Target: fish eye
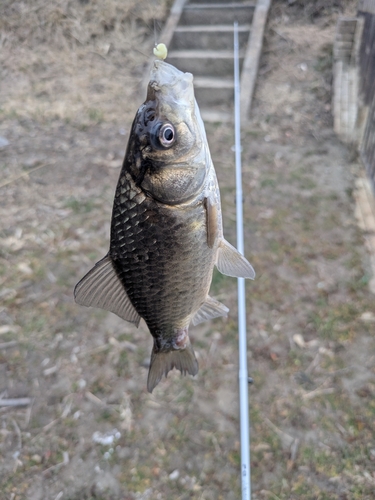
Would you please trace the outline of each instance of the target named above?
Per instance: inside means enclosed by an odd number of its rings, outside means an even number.
[[[159,133],[159,140],[161,145],[166,148],[170,147],[175,141],[176,137],[175,130],[172,124],[168,123],[165,124],[161,126]]]

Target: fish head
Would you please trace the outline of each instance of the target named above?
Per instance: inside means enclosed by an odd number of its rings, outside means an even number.
[[[132,132],[129,142],[127,165],[136,183],[142,190],[162,203],[175,204],[186,202],[195,196],[203,187],[211,162],[204,126],[194,97],[193,78],[192,74],[182,72],[173,66],[157,59],[152,67],[146,101],[139,109],[134,120]]]

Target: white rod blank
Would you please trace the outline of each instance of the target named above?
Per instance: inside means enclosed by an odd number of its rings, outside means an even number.
[[[241,447],[241,476],[242,500],[251,500],[250,440],[248,386],[246,323],[246,309],[245,282],[244,278],[238,278],[238,309],[239,343],[239,384],[240,406],[240,425]],[[235,98],[235,153],[236,175],[236,216],[237,238],[237,247],[240,253],[244,255],[243,214],[242,172],[241,161],[240,117],[240,100],[239,65],[238,23],[234,22],[234,66]]]

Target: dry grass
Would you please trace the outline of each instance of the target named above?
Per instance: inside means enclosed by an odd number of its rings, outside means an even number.
[[[121,121],[116,104],[121,100],[123,114],[134,111],[132,99],[142,77],[142,71],[150,56],[154,35],[154,19],[158,31],[166,13],[168,1],[155,2],[130,0],[122,2],[107,0],[92,2],[74,2],[69,0],[56,2],[2,2],[0,13],[1,49],[0,55],[1,71],[0,87],[2,112],[10,116],[38,119],[58,119],[82,126],[105,121]]]

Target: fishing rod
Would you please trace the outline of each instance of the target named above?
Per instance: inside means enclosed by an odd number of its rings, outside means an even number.
[[[238,278],[238,319],[239,341],[239,386],[240,408],[240,426],[241,448],[241,478],[242,500],[251,500],[251,477],[250,454],[250,435],[248,389],[247,350],[245,278]],[[234,22],[234,89],[235,119],[235,154],[236,176],[236,218],[237,240],[237,248],[240,253],[244,255],[243,210],[242,175],[241,156],[240,121],[240,96],[239,63],[238,22]]]
[[[251,500],[251,476],[250,453],[250,439],[249,406],[248,388],[249,380],[247,366],[246,297],[245,294],[245,282],[244,278],[238,278],[238,319],[239,341],[239,382],[240,416],[241,458],[241,478],[242,500]],[[242,173],[241,158],[240,119],[240,94],[239,61],[238,22],[234,22],[234,91],[235,117],[235,154],[236,176],[236,212],[237,246],[238,250],[243,256],[244,252],[243,213]],[[155,48],[153,53],[162,59],[166,57],[167,53],[165,45],[161,44],[157,45],[156,28],[154,23]]]

